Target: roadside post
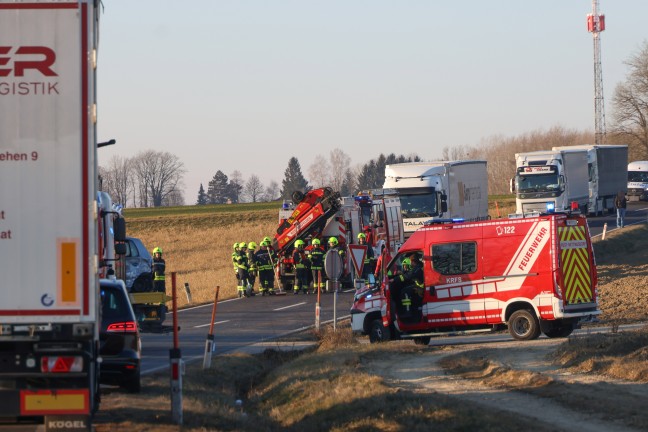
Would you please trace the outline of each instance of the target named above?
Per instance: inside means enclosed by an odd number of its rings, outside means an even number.
[[[604,223],[602,235],[601,239],[604,240],[605,240],[606,233],[607,229],[607,223],[608,222]]]
[[[321,270],[319,270],[318,273],[317,281],[315,281],[315,282],[317,286],[317,298],[315,310],[315,328],[318,333],[320,330],[320,310],[321,312],[320,303],[320,297],[321,291],[320,287],[321,281]]]
[[[176,272],[171,272],[172,292],[173,326],[173,347],[170,351],[171,389],[171,399],[172,421],[176,424],[183,425],[182,397],[182,383],[183,363],[181,353],[179,346],[177,314],[177,302],[176,279]]]
[[[336,322],[337,318],[336,313],[337,298],[338,294],[339,280],[343,271],[343,264],[342,259],[336,251],[329,250],[326,254],[324,263],[325,271],[329,279],[327,282],[327,287],[330,282],[334,293],[333,316],[333,326],[335,332],[336,330]]]
[[[193,303],[192,302],[192,296],[189,284],[188,282],[185,282],[184,285],[186,297],[189,304]]]
[[[212,310],[209,332],[207,336],[203,364],[203,369],[208,369],[211,365],[212,353],[215,349],[214,338],[213,332],[215,319],[220,286],[217,286],[216,289],[214,302]]]

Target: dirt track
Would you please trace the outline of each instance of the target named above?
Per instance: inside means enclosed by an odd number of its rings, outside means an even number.
[[[557,370],[549,356],[564,339],[541,339],[528,342],[504,342],[476,345],[458,346],[442,349],[431,347],[429,353],[409,355],[393,355],[367,365],[367,369],[384,377],[391,385],[423,393],[439,393],[474,402],[489,410],[503,410],[534,420],[556,430],[621,431],[644,430],[648,427],[648,415],[645,411],[645,402],[648,398],[648,385],[616,380],[600,375],[578,373],[570,370]],[[447,369],[456,366],[455,374]]]

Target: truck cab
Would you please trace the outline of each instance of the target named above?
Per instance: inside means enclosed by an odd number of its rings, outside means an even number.
[[[628,173],[627,194],[629,201],[633,201],[648,200],[648,161],[634,161],[629,164],[627,169]]]

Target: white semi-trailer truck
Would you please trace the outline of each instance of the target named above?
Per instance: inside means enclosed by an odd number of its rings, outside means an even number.
[[[69,426],[89,430],[91,415],[98,406],[100,300],[96,250],[97,246],[96,199],[97,193],[95,77],[99,2],[93,0],[20,2],[0,0],[0,299],[0,416],[4,419],[41,418],[49,431]]]
[[[587,150],[577,149],[575,150],[553,150],[519,153],[515,155],[516,163],[516,173],[512,187],[516,194],[516,214],[526,214],[551,210],[558,211],[568,211],[576,207],[583,213],[587,211],[589,201],[588,168]]]
[[[466,221],[474,221],[488,219],[488,185],[487,162],[479,160],[457,161],[415,162],[386,165],[384,188],[394,190],[400,197],[405,236],[409,237],[415,230],[423,226],[425,222],[435,219],[462,219]]]
[[[627,171],[627,196],[629,201],[636,201],[648,199],[648,161],[635,161],[628,164]]]
[[[619,192],[626,193],[628,176],[627,171],[628,149],[627,145],[578,145],[574,146],[553,147],[553,150],[562,150],[579,149],[587,151],[588,165],[588,178],[589,194],[588,211],[589,215],[598,215],[606,211],[610,213],[615,210],[614,199]]]

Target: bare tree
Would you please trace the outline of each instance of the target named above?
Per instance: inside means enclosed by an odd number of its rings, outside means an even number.
[[[244,189],[244,194],[252,201],[250,202],[256,203],[259,199],[264,191],[264,187],[260,180],[258,176],[252,175],[245,184]]]
[[[310,166],[308,172],[309,177],[313,187],[317,188],[326,186],[330,184],[330,176],[331,166],[327,160],[323,156],[318,154],[315,158],[313,162]]]
[[[340,149],[335,149],[330,152],[330,164],[331,168],[330,173],[330,184],[334,191],[342,191],[350,169],[351,158]]]
[[[264,198],[265,201],[272,201],[277,200],[280,194],[279,190],[279,186],[277,182],[273,180],[266,189],[265,191]]]
[[[648,157],[648,41],[643,44],[639,52],[624,63],[629,66],[630,70],[625,82],[618,84],[615,90],[612,103],[614,108],[613,117],[614,124],[612,130],[615,135],[625,138],[629,145],[631,154],[636,154],[638,158],[644,159]]]
[[[240,171],[236,170],[230,174],[229,179],[230,180],[229,185],[229,197],[232,203],[240,203],[241,194],[243,190],[244,180],[242,175]]]
[[[114,202],[127,206],[128,202],[129,193],[134,193],[134,179],[131,159],[117,155],[113,155],[106,168],[102,168],[103,190],[109,194]]]
[[[150,203],[154,207],[162,206],[166,198],[180,189],[183,176],[186,171],[183,164],[178,157],[168,152],[157,152],[152,150],[148,150],[140,153],[133,158],[133,166],[138,182],[140,194],[140,201],[143,206],[148,207]]]

